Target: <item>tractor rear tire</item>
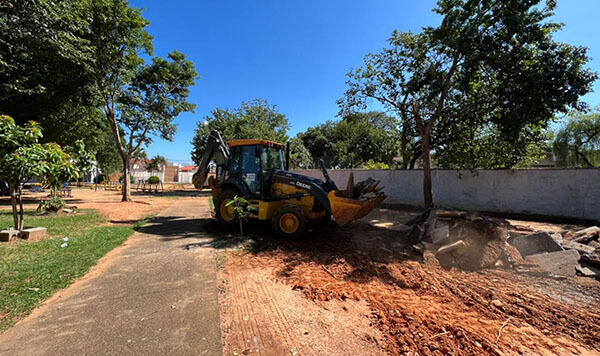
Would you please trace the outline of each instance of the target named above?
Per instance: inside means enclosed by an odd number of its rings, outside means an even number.
[[[296,239],[303,235],[307,230],[309,223],[308,218],[301,206],[295,205],[287,204],[281,206],[277,211],[272,219],[272,227],[278,236],[288,239]]]
[[[215,210],[215,216],[217,220],[221,225],[226,226],[234,226],[237,222],[235,215],[235,211],[233,205],[227,206],[227,203],[233,200],[235,196],[241,196],[241,192],[236,189],[231,188],[225,190],[219,195],[214,204]]]

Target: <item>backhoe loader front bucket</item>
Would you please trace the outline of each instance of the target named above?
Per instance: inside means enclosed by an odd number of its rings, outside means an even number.
[[[333,216],[339,226],[343,226],[351,222],[361,218],[368,214],[383,201],[386,197],[383,191],[383,187],[378,187],[379,181],[369,178],[355,184],[353,172],[350,172],[346,190],[333,190],[329,192],[328,196],[330,203]]]
[[[387,197],[382,194],[366,199],[356,199],[346,198],[347,194],[345,190],[338,190],[336,191],[331,191],[328,195],[330,202],[333,216],[339,226],[343,226],[351,222],[359,219],[367,215],[383,201]]]

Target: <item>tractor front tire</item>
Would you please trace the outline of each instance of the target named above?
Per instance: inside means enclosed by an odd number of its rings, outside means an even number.
[[[286,204],[279,208],[272,219],[272,227],[278,236],[288,239],[295,239],[301,236],[306,232],[309,223],[308,218],[301,206]]]
[[[232,205],[227,206],[228,203],[233,200],[235,196],[241,196],[241,193],[236,189],[229,188],[222,192],[217,198],[214,204],[215,208],[215,216],[217,220],[221,225],[228,226],[234,226],[237,222],[235,214],[234,206]]]

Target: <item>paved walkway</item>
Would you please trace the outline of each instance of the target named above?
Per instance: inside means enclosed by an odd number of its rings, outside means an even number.
[[[112,251],[87,275],[51,298],[27,318],[0,335],[0,355],[222,355],[214,254],[212,248],[203,246],[211,239],[202,227],[208,220],[208,202],[206,198],[181,199],[136,233],[122,246]]]

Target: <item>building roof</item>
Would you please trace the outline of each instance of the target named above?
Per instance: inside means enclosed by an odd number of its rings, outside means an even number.
[[[197,166],[189,165],[187,166],[180,167],[180,171],[183,172],[188,172],[192,171],[197,170],[198,167]]]

